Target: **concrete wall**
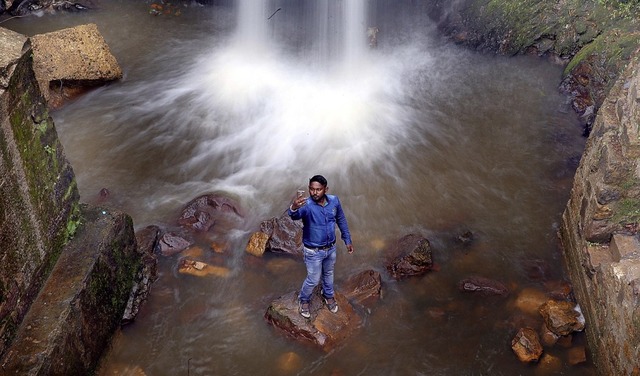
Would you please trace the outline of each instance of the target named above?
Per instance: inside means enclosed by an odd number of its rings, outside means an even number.
[[[586,331],[592,357],[600,375],[625,375],[640,374],[640,277],[640,243],[638,233],[640,218],[640,62],[637,54],[627,69],[620,77],[605,100],[597,115],[575,178],[569,202],[563,216],[563,221],[560,233],[566,262],[577,300],[586,316]]]
[[[79,196],[73,171],[65,156],[53,123],[36,82],[32,67],[32,53],[28,50],[23,53],[19,51],[17,60],[7,62],[2,71],[10,73],[7,86],[1,88],[0,101],[0,312],[0,355],[12,339],[21,321],[55,263],[65,243],[73,234],[78,224],[78,204]],[[15,51],[0,44],[0,49],[7,56]]]

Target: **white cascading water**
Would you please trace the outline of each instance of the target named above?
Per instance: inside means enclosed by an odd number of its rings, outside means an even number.
[[[243,0],[238,2],[238,27],[233,38],[199,62],[186,86],[190,88],[196,105],[208,111],[202,117],[200,126],[211,131],[209,141],[203,142],[195,152],[189,168],[202,171],[211,160],[223,160],[225,164],[218,164],[216,183],[222,190],[237,191],[239,186],[247,187],[275,172],[284,179],[301,179],[316,171],[331,175],[348,174],[349,168],[372,168],[375,162],[383,160],[388,165],[383,169],[394,170],[393,154],[397,145],[408,137],[401,131],[411,113],[402,103],[406,91],[401,80],[407,69],[417,69],[403,62],[402,53],[383,54],[367,46],[366,0],[343,1],[317,0],[295,4],[304,11],[296,13],[285,7],[279,8],[270,1]],[[295,43],[286,33],[294,24],[305,26]],[[296,19],[301,12],[305,20]]]

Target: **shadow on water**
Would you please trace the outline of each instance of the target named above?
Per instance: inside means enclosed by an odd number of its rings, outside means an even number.
[[[531,57],[506,58],[477,55],[441,41],[418,1],[371,1],[369,11],[349,27],[335,22],[341,10],[328,1],[244,2],[250,28],[241,34],[242,10],[222,1],[211,6],[185,5],[179,15],[149,15],[149,3],[141,1],[102,2],[97,10],[82,14],[14,20],[4,25],[28,35],[89,22],[96,22],[126,74],[123,80],[95,91],[52,115],[75,171],[83,201],[92,201],[104,186],[111,191],[111,204],[131,214],[137,229],[149,224],[172,225],[181,207],[197,195],[210,191],[224,192],[238,199],[249,215],[245,228],[229,231],[227,254],[213,254],[208,243],[199,244],[202,259],[231,269],[229,277],[196,278],[177,273],[178,256],[160,258],[160,277],[138,320],[120,332],[104,362],[102,373],[165,375],[261,374],[500,375],[582,374],[592,372],[591,365],[569,366],[566,348],[545,349],[562,362],[554,369],[520,364],[509,345],[520,324],[540,325],[540,318],[514,309],[515,298],[528,287],[544,291],[546,282],[563,280],[562,259],[557,250],[556,229],[572,183],[575,160],[585,144],[574,115],[557,91],[561,68]],[[326,355],[286,338],[265,323],[262,316],[271,300],[300,286],[305,268],[296,260],[272,256],[260,260],[243,254],[246,241],[261,221],[282,214],[293,192],[317,172],[327,176],[331,190],[343,200],[357,250],[352,256],[339,247],[337,283],[354,273],[371,267],[384,274],[384,299],[364,314],[364,327],[343,346]],[[392,239],[410,232],[421,232],[432,241],[439,271],[397,283],[385,277],[382,250]],[[512,291],[507,299],[483,299],[459,293],[458,280],[476,274],[504,282]],[[379,28],[377,49],[345,47],[334,31],[364,33],[369,25]],[[470,247],[462,247],[454,238],[469,229],[476,238]],[[266,15],[274,16],[264,24],[255,20]]]

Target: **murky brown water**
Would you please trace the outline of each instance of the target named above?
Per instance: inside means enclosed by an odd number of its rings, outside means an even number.
[[[524,288],[544,289],[544,282],[563,280],[562,259],[557,249],[556,230],[571,184],[575,157],[579,156],[584,143],[576,118],[556,90],[562,69],[534,58],[498,58],[470,53],[440,41],[414,1],[406,1],[402,9],[380,0],[375,12],[381,32],[379,49],[364,63],[345,72],[321,72],[295,50],[305,39],[296,37],[296,22],[281,22],[271,30],[291,35],[283,51],[262,51],[249,58],[229,47],[236,20],[230,6],[182,6],[178,15],[150,16],[150,3],[139,1],[105,1],[93,12],[12,20],[2,25],[29,35],[95,21],[126,74],[122,81],[96,91],[52,115],[76,174],[83,201],[93,202],[103,186],[112,192],[110,204],[131,214],[137,229],[150,224],[171,225],[184,204],[201,193],[219,191],[236,197],[249,214],[243,228],[218,229],[218,235],[231,245],[225,256],[215,256],[204,241],[202,259],[231,268],[229,278],[195,278],[176,273],[178,257],[160,258],[160,276],[138,320],[118,334],[104,362],[103,375],[138,367],[148,375],[306,374],[375,375],[580,375],[593,371],[591,365],[568,366],[566,348],[545,349],[564,362],[554,370],[521,364],[509,348],[519,322],[532,319],[514,308],[514,300]],[[358,251],[350,256],[340,247],[336,282],[369,267],[380,271],[384,276],[383,300],[369,311],[361,312],[365,319],[361,330],[341,347],[327,355],[283,337],[262,319],[270,300],[299,287],[305,273],[302,263],[286,258],[266,257],[263,261],[243,254],[246,241],[262,220],[281,215],[294,191],[316,172],[327,176],[332,192],[341,196]],[[390,239],[418,231],[432,240],[438,272],[396,283],[384,275],[381,250]],[[456,283],[471,274],[503,281],[513,290],[508,299],[485,299],[459,293]],[[454,237],[467,229],[473,232],[477,240],[467,249],[454,242]],[[287,370],[280,359],[292,351],[302,360]],[[282,20],[305,13],[285,7],[275,16]],[[530,265],[543,265],[544,279],[531,274]]]

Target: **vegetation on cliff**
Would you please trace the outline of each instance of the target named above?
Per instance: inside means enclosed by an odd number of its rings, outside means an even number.
[[[621,1],[617,0],[564,0],[558,1],[542,0],[463,0],[451,4],[442,0],[435,0],[433,14],[439,21],[441,29],[456,41],[482,51],[511,55],[520,54],[531,54],[546,57],[566,66],[560,87],[571,97],[574,108],[584,121],[586,134],[590,132],[595,116],[612,85],[640,44],[640,0]]]

